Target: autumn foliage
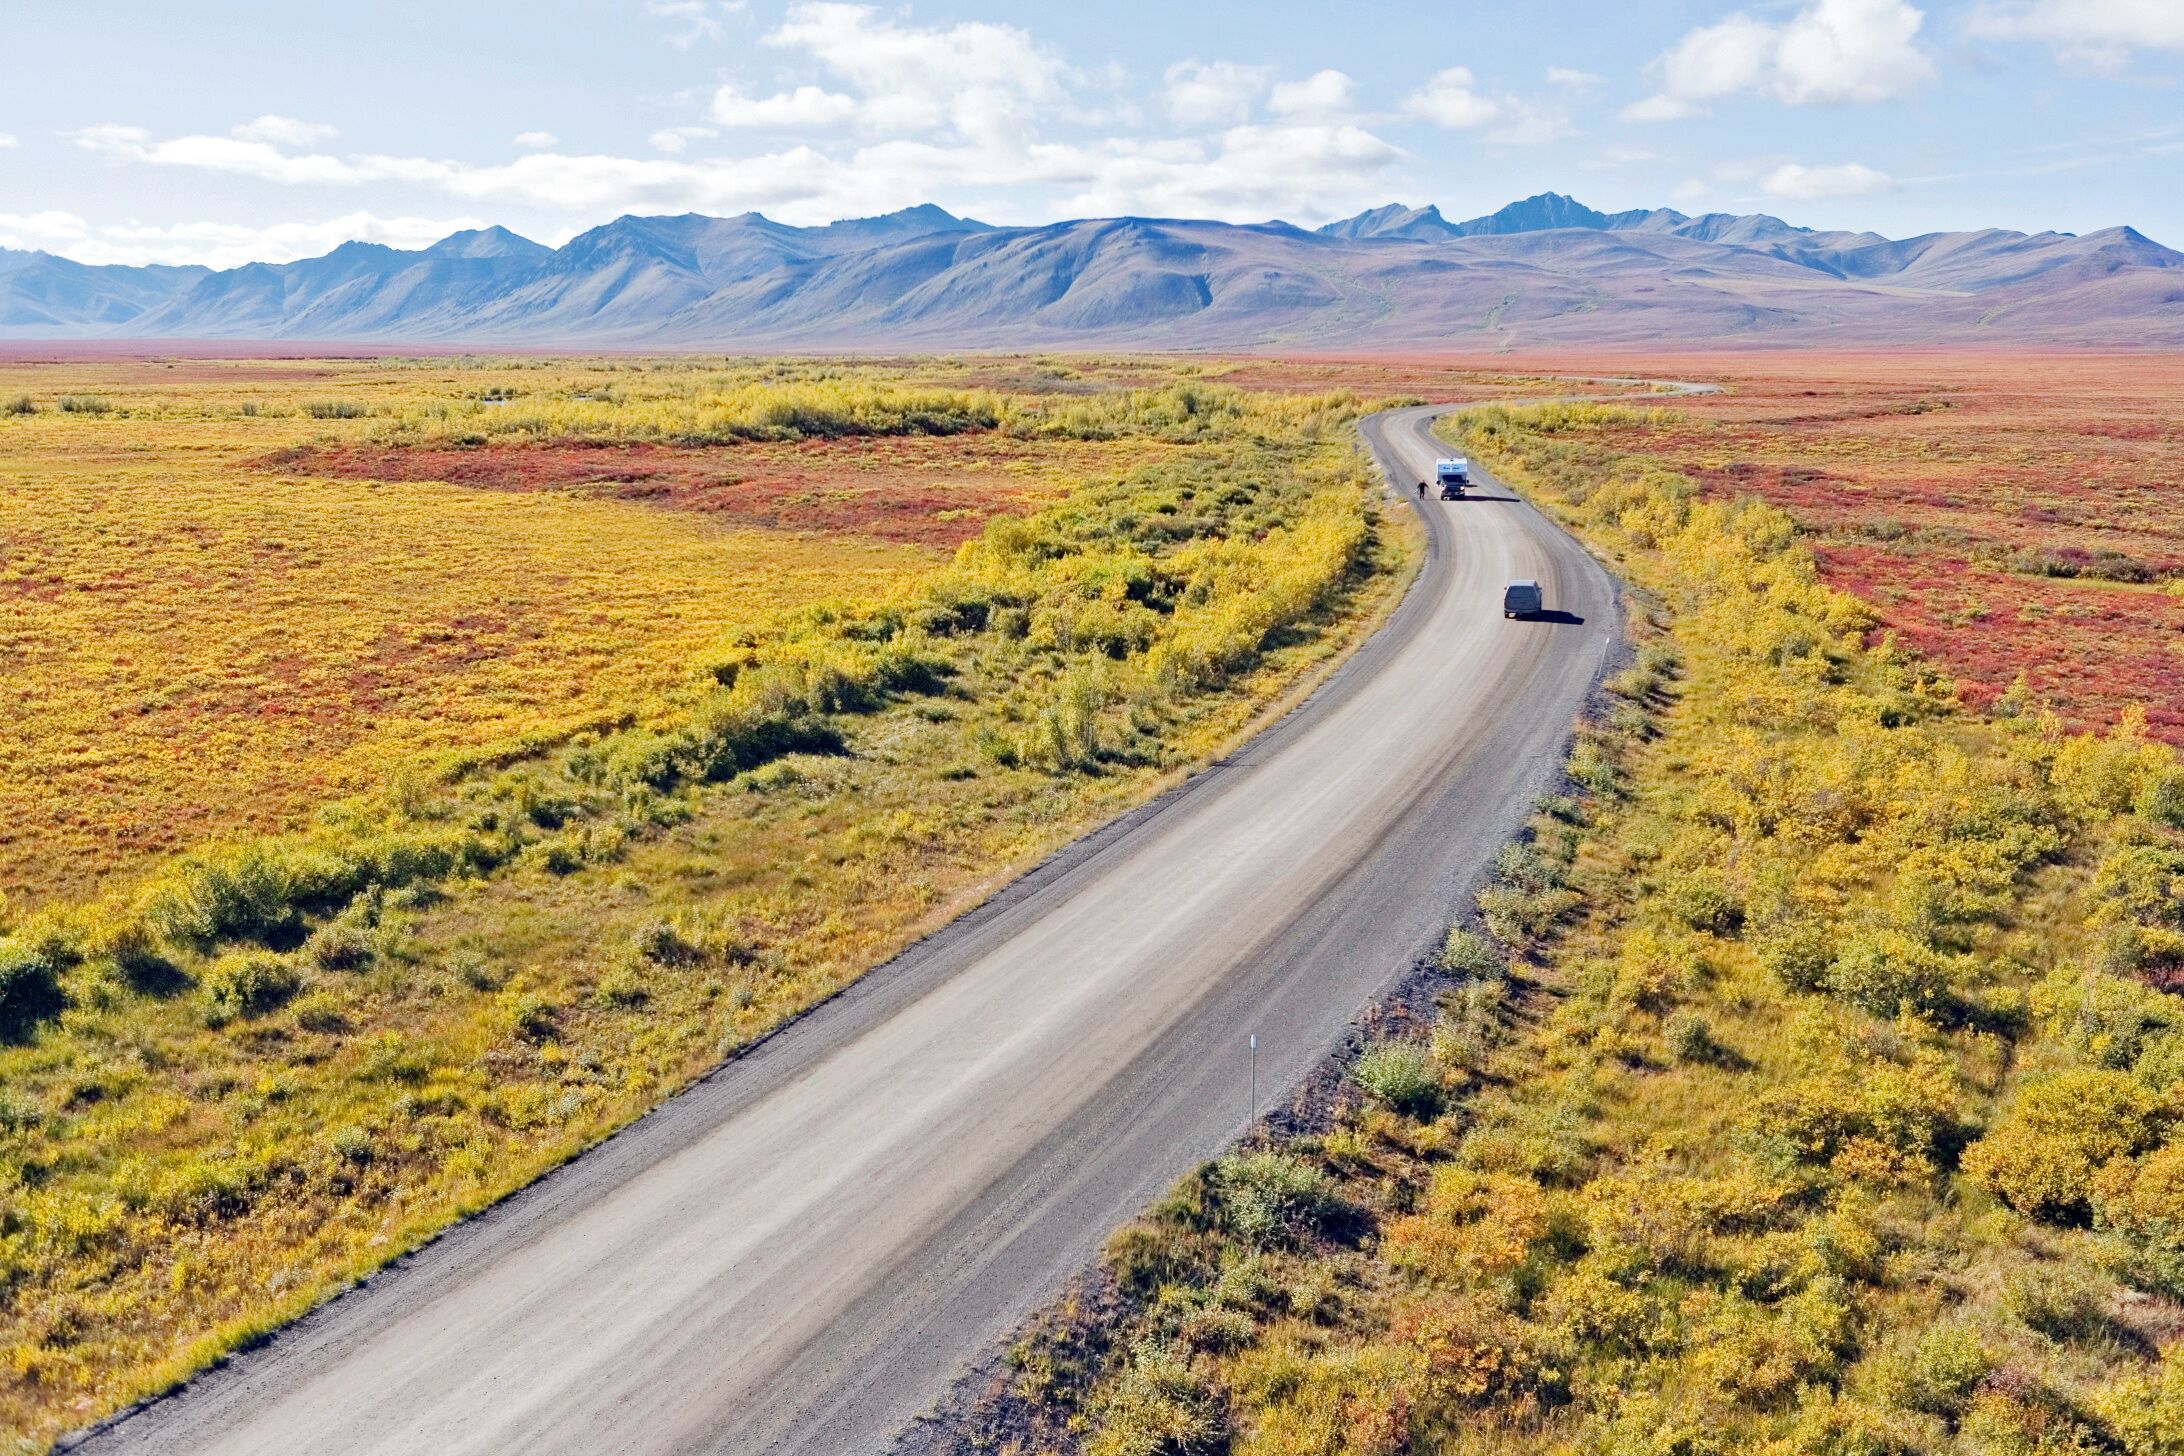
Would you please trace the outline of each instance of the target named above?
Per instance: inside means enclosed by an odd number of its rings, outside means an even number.
[[[16,416],[0,489],[23,508],[1,579],[11,643],[37,646],[34,679],[1,732],[15,870],[35,891],[0,906],[0,1428],[26,1450],[190,1372],[570,1156],[979,899],[1009,875],[1222,749],[1388,602],[1406,559],[1352,450],[1355,396],[1248,394],[1167,365],[1163,382],[1024,399],[864,366],[526,361],[506,366],[390,362],[136,374],[105,414]],[[523,452],[667,459],[711,477],[759,477],[792,456],[851,498],[939,475],[918,497],[970,521],[907,533],[779,500],[777,520],[724,522],[701,500],[632,497],[601,480],[487,480]],[[158,840],[101,840],[119,805],[188,809]],[[910,444],[993,444],[952,467]],[[58,874],[34,851],[67,843],[92,862]],[[571,433],[535,443],[530,419]],[[1292,1217],[1271,1183],[1268,1218]]]
[[[2026,704],[1999,718],[1968,714],[1949,680],[1878,630],[1877,608],[1831,588],[1788,515],[1630,453],[1665,426],[1646,410],[1564,406],[1472,414],[1454,434],[1615,561],[1631,582],[1643,646],[1571,756],[1571,795],[1543,801],[1523,840],[1504,852],[1446,959],[1455,983],[1430,1034],[1398,1027],[1355,1064],[1353,1093],[1331,1131],[1258,1145],[1344,1211],[1285,1245],[1248,1237],[1224,1210],[1228,1159],[1200,1173],[1110,1245],[1109,1266],[1132,1312],[1111,1332],[1056,1325],[1022,1347],[1024,1381],[1055,1426],[1088,1425],[1099,1453],[1711,1452],[2096,1450],[2172,1456],[2184,1351],[2184,1007],[2164,991],[2184,928],[2184,766],[2129,713],[2110,734],[2083,735]],[[1431,1089],[1388,1096],[1388,1070],[1430,1048]]]

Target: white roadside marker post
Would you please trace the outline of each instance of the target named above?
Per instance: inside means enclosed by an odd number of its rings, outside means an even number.
[[[1249,1036],[1250,1098],[1247,1108],[1247,1119],[1246,1128],[1247,1134],[1256,1115],[1256,1051],[1259,1037],[1254,1033]]]

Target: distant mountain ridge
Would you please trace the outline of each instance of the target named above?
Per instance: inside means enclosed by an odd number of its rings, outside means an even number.
[[[999,228],[928,205],[813,228],[784,225],[758,214],[620,217],[552,249],[499,227],[460,232],[418,251],[353,241],[317,258],[225,269],[92,267],[48,254],[0,251],[0,336],[405,342],[642,347],[914,347],[1399,348],[1678,343],[2184,344],[2184,257],[2124,226],[2081,236],[1991,229],[1907,238],[1799,227],[1765,214],[1691,216],[1668,208],[1603,213],[1560,193],[1544,193],[1456,224],[1433,206],[1384,205],[1320,228],[1125,217]]]
[[[1509,204],[1498,211],[1455,224],[1448,223],[1434,205],[1414,209],[1400,204],[1385,205],[1321,227],[1319,233],[1351,239],[1383,237],[1465,237],[1512,234],[1569,229],[1661,232],[1713,241],[1743,241],[1811,232],[1768,215],[1709,214],[1695,218],[1672,209],[1637,209],[1606,215],[1564,194],[1544,193]]]

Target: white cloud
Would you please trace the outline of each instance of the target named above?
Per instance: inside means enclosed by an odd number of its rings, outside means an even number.
[[[945,28],[924,28],[897,23],[868,5],[826,2],[792,4],[780,26],[765,38],[768,45],[804,52],[809,60],[857,95],[857,121],[867,130],[889,136],[946,131],[999,144],[1020,145],[1037,113],[1064,98],[1068,69],[1061,58],[1015,26],[984,22],[960,22]]]
[[[49,210],[33,214],[0,213],[0,246],[27,248],[46,246],[54,242],[89,236],[89,226],[81,217],[63,211]],[[25,238],[43,239],[41,242],[25,242]]]
[[[1621,120],[1631,122],[1661,122],[1684,119],[1700,113],[1700,108],[1693,104],[1665,94],[1657,94],[1632,103],[1622,108],[1618,115]]]
[[[1440,70],[1420,89],[1404,99],[1401,106],[1405,112],[1443,127],[1459,129],[1481,126],[1501,118],[1507,109],[1502,101],[1484,95],[1478,90],[1473,73],[1467,67],[1457,66]]]
[[[646,0],[645,11],[652,16],[670,22],[672,28],[667,39],[675,48],[686,50],[703,41],[718,40],[723,36],[725,18],[744,9],[744,0]]]
[[[684,152],[691,141],[709,139],[719,135],[715,128],[707,126],[677,126],[656,131],[648,137],[648,144],[659,151],[674,154]]]
[[[762,98],[745,97],[732,86],[725,85],[717,89],[707,113],[712,121],[723,127],[785,130],[792,129],[821,129],[846,123],[857,115],[860,104],[852,97],[828,92],[815,85],[802,85],[789,92]],[[680,151],[680,145],[663,149]]]
[[[553,149],[559,146],[559,139],[550,132],[535,130],[519,133],[513,139],[513,144],[520,149],[536,151]]]
[[[107,124],[64,134],[80,147],[117,159],[230,173],[283,183],[346,183],[362,180],[352,164],[331,156],[316,154],[291,154],[268,142],[196,134],[157,142],[143,128]]]
[[[1243,125],[1222,133],[1215,149],[1196,142],[1155,142],[1138,148],[1114,143],[1071,159],[1087,170],[1086,184],[1065,203],[1071,215],[1103,216],[1124,213],[1213,217],[1242,222],[1284,214],[1317,221],[1327,200],[1357,199],[1376,177],[1405,154],[1357,124]]]
[[[1782,99],[1793,104],[1871,103],[1906,94],[1934,77],[1934,65],[1915,42],[1925,16],[1904,0],[1821,0],[1796,16],[1784,30],[1776,57],[1776,92]]]
[[[960,194],[989,195],[1021,188],[1049,189],[1067,198],[1062,207],[1110,212],[1163,211],[1252,221],[1276,214],[1318,217],[1329,203],[1354,201],[1403,152],[1360,125],[1343,121],[1235,126],[1208,138],[1113,139],[1062,143],[1021,136],[1008,140],[890,138],[832,154],[805,144],[753,155],[697,159],[532,153],[493,165],[412,156],[292,154],[220,137],[157,138],[141,128],[108,124],[75,134],[77,144],[118,162],[237,173],[288,184],[400,183],[425,187],[475,205],[517,203],[582,217],[622,211],[765,211],[789,221],[825,221]]]
[[[1781,163],[1772,160],[1737,157],[1714,162],[1707,171],[1714,182],[1724,184],[1753,184],[1765,173]]]
[[[1084,99],[1115,80],[1079,74],[1020,27],[976,22],[918,26],[903,11],[800,0],[762,40],[804,72],[775,94],[749,95],[731,84],[706,97],[707,116],[653,133],[645,155],[572,155],[548,146],[495,162],[284,147],[234,136],[160,136],[138,126],[108,124],[72,134],[76,144],[114,163],[223,172],[281,184],[424,189],[488,212],[518,205],[561,217],[595,217],[620,212],[761,210],[789,222],[818,222],[939,199],[985,199],[979,205],[1006,214],[1011,197],[1036,193],[1038,213],[1166,213],[1255,221],[1274,215],[1317,221],[1329,207],[1369,201],[1402,152],[1344,111],[1355,96],[1351,79],[1333,70],[1285,85],[1272,120],[1253,123],[1261,98],[1274,105],[1272,74],[1228,63],[1187,62],[1165,74],[1170,114],[1200,119],[1200,131],[1148,138],[1104,103],[1087,107]],[[775,131],[781,144],[736,155],[684,155],[728,129]],[[1492,119],[1505,130],[1537,132],[1557,119],[1498,97]],[[816,140],[826,127],[839,125],[847,136]],[[1065,141],[1045,133],[1070,127]]]
[[[1571,131],[1568,119],[1558,106],[1503,93],[1488,94],[1467,67],[1458,66],[1442,69],[1400,103],[1402,112],[1447,129],[1490,128],[1483,133],[1488,142],[1511,146],[1535,146],[1565,136]]]
[[[1925,15],[1906,0],[1815,0],[1784,22],[1764,20],[1739,12],[1688,33],[1653,63],[1662,83],[1658,93],[1623,109],[1622,118],[1631,121],[1664,121],[1696,115],[1706,103],[1738,95],[1766,96],[1789,105],[1871,103],[1902,96],[1933,78],[1933,63],[1916,42]]]
[[[1771,196],[1798,201],[1810,201],[1837,197],[1865,195],[1887,190],[1894,185],[1893,178],[1870,167],[1854,163],[1812,167],[1786,162],[1767,173],[1759,180],[1760,189]]]
[[[1275,115],[1294,118],[1327,118],[1339,116],[1349,110],[1354,90],[1353,79],[1339,70],[1324,69],[1301,81],[1282,83],[1272,87],[1267,108]]]
[[[2067,62],[2107,70],[2123,65],[2134,49],[2184,49],[2184,5],[2175,0],[2005,0],[1977,7],[1968,18],[1967,27],[1975,34],[1994,38],[2045,42]]]
[[[268,113],[232,129],[230,135],[243,141],[281,147],[300,148],[325,143],[340,135],[336,127]]]
[[[1265,92],[1272,78],[1271,68],[1223,61],[1202,64],[1194,60],[1172,64],[1165,73],[1164,106],[1171,118],[1187,127],[1240,123],[1248,118],[1256,99]]]
[[[19,145],[18,139],[12,133],[0,132],[0,150],[14,148]]]
[[[1546,77],[1549,84],[1575,90],[1589,90],[1604,84],[1607,78],[1598,74],[1576,69],[1556,66],[1547,68]]]
[[[72,214],[60,212],[19,215],[0,213],[0,247],[45,248],[89,264],[201,263],[216,267],[230,267],[253,261],[281,262],[322,254],[349,240],[371,241],[407,249],[422,248],[456,231],[486,226],[475,218],[382,217],[361,211],[313,222],[294,222],[258,227],[203,221],[154,226],[134,224],[95,226]]]
[[[1537,146],[1562,138],[1570,133],[1571,127],[1565,115],[1554,107],[1503,96],[1504,121],[1486,133],[1487,140],[1496,144],[1512,146]]]

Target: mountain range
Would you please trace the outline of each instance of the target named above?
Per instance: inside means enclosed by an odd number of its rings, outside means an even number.
[[[553,249],[498,227],[457,233],[420,251],[352,241],[319,258],[233,268],[88,266],[46,253],[0,249],[0,337],[230,340],[720,348],[1114,346],[1205,349],[1509,348],[1537,345],[1840,344],[2184,345],[2184,256],[2122,226],[2082,235],[1988,229],[1904,238],[1798,227],[1766,214],[1690,216],[1668,208],[1605,213],[1549,192],[1456,224],[1432,207],[1382,206],[1320,228],[1128,217],[997,228],[930,205],[818,227],[790,227],[759,215],[620,217]]]

